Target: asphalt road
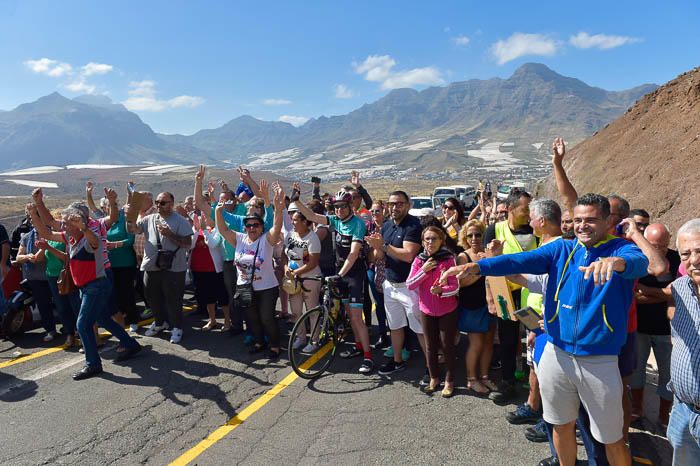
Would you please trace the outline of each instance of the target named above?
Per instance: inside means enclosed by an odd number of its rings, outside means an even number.
[[[423,394],[416,385],[424,370],[424,361],[415,352],[407,370],[391,378],[376,375],[363,376],[356,372],[358,360],[347,361],[336,358],[328,374],[314,382],[297,379],[284,388],[276,385],[292,372],[285,358],[269,365],[265,358],[249,355],[241,337],[199,330],[205,321],[195,313],[186,317],[187,329],[181,345],[170,344],[166,337],[139,337],[140,343],[149,347],[136,358],[118,366],[107,359],[115,357],[113,338],[102,350],[105,373],[90,380],[75,382],[69,377],[83,365],[83,356],[75,351],[61,351],[4,367],[18,349],[26,354],[58,344],[43,344],[39,330],[12,341],[0,341],[0,464],[23,465],[50,464],[171,464],[236,415],[249,414],[251,404],[259,409],[196,457],[190,464],[341,464],[415,464],[534,465],[549,454],[547,444],[532,444],[523,437],[524,426],[511,426],[503,417],[515,405],[501,406],[465,394],[463,368],[460,373],[457,393],[451,400]],[[650,432],[636,431],[632,434],[633,454],[650,459],[654,465],[670,464],[670,449],[658,429],[649,423]],[[262,395],[272,389],[279,393],[271,399]]]

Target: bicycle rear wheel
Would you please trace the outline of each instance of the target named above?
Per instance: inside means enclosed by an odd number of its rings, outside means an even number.
[[[307,379],[315,379],[326,371],[335,356],[337,342],[332,320],[322,307],[316,307],[303,314],[295,324],[292,330],[288,346],[288,356],[293,369],[298,376]],[[294,350],[294,344],[298,339],[307,343]],[[313,343],[315,347],[311,351],[305,352],[304,347],[308,343]]]

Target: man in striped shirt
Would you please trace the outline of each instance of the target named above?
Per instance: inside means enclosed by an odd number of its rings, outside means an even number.
[[[671,318],[672,341],[673,345],[671,359],[671,380],[668,387],[674,393],[674,405],[668,426],[667,437],[674,449],[673,458],[673,466],[688,466],[700,464],[700,217],[687,222],[679,229],[676,239],[678,252],[688,275],[679,278],[670,285],[676,308]]]

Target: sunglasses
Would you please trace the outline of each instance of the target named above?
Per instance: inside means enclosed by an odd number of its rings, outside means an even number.
[[[246,229],[247,228],[257,228],[261,226],[261,224],[259,223],[248,223],[244,225]]]
[[[400,201],[398,202],[388,202],[387,205],[391,208],[395,206],[397,207],[401,207],[407,204],[405,203],[407,202]]]
[[[451,205],[443,205],[443,209],[448,210],[455,210],[455,206]]]
[[[469,234],[465,235],[468,237],[472,237],[481,238],[482,236],[482,234],[480,233],[474,233],[473,234]]]
[[[376,215],[382,213],[382,211],[380,210],[371,210],[370,213]]]
[[[348,208],[348,205],[346,204],[334,204],[334,209],[341,209]]]
[[[153,203],[158,206],[161,205],[167,205],[172,202],[170,201],[159,201],[157,200]]]

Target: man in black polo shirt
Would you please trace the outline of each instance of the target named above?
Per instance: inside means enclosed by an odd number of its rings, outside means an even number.
[[[390,194],[387,204],[391,211],[391,219],[383,224],[381,234],[376,233],[366,238],[376,259],[385,258],[385,280],[383,284],[385,311],[387,315],[387,322],[390,329],[394,358],[380,368],[379,373],[386,375],[405,368],[405,363],[401,357],[405,338],[404,327],[409,326],[417,335],[421,346],[425,351],[425,346],[420,318],[417,293],[408,289],[405,282],[410,272],[411,264],[420,250],[422,228],[418,219],[408,214],[411,204],[409,196],[404,191],[395,191]]]

